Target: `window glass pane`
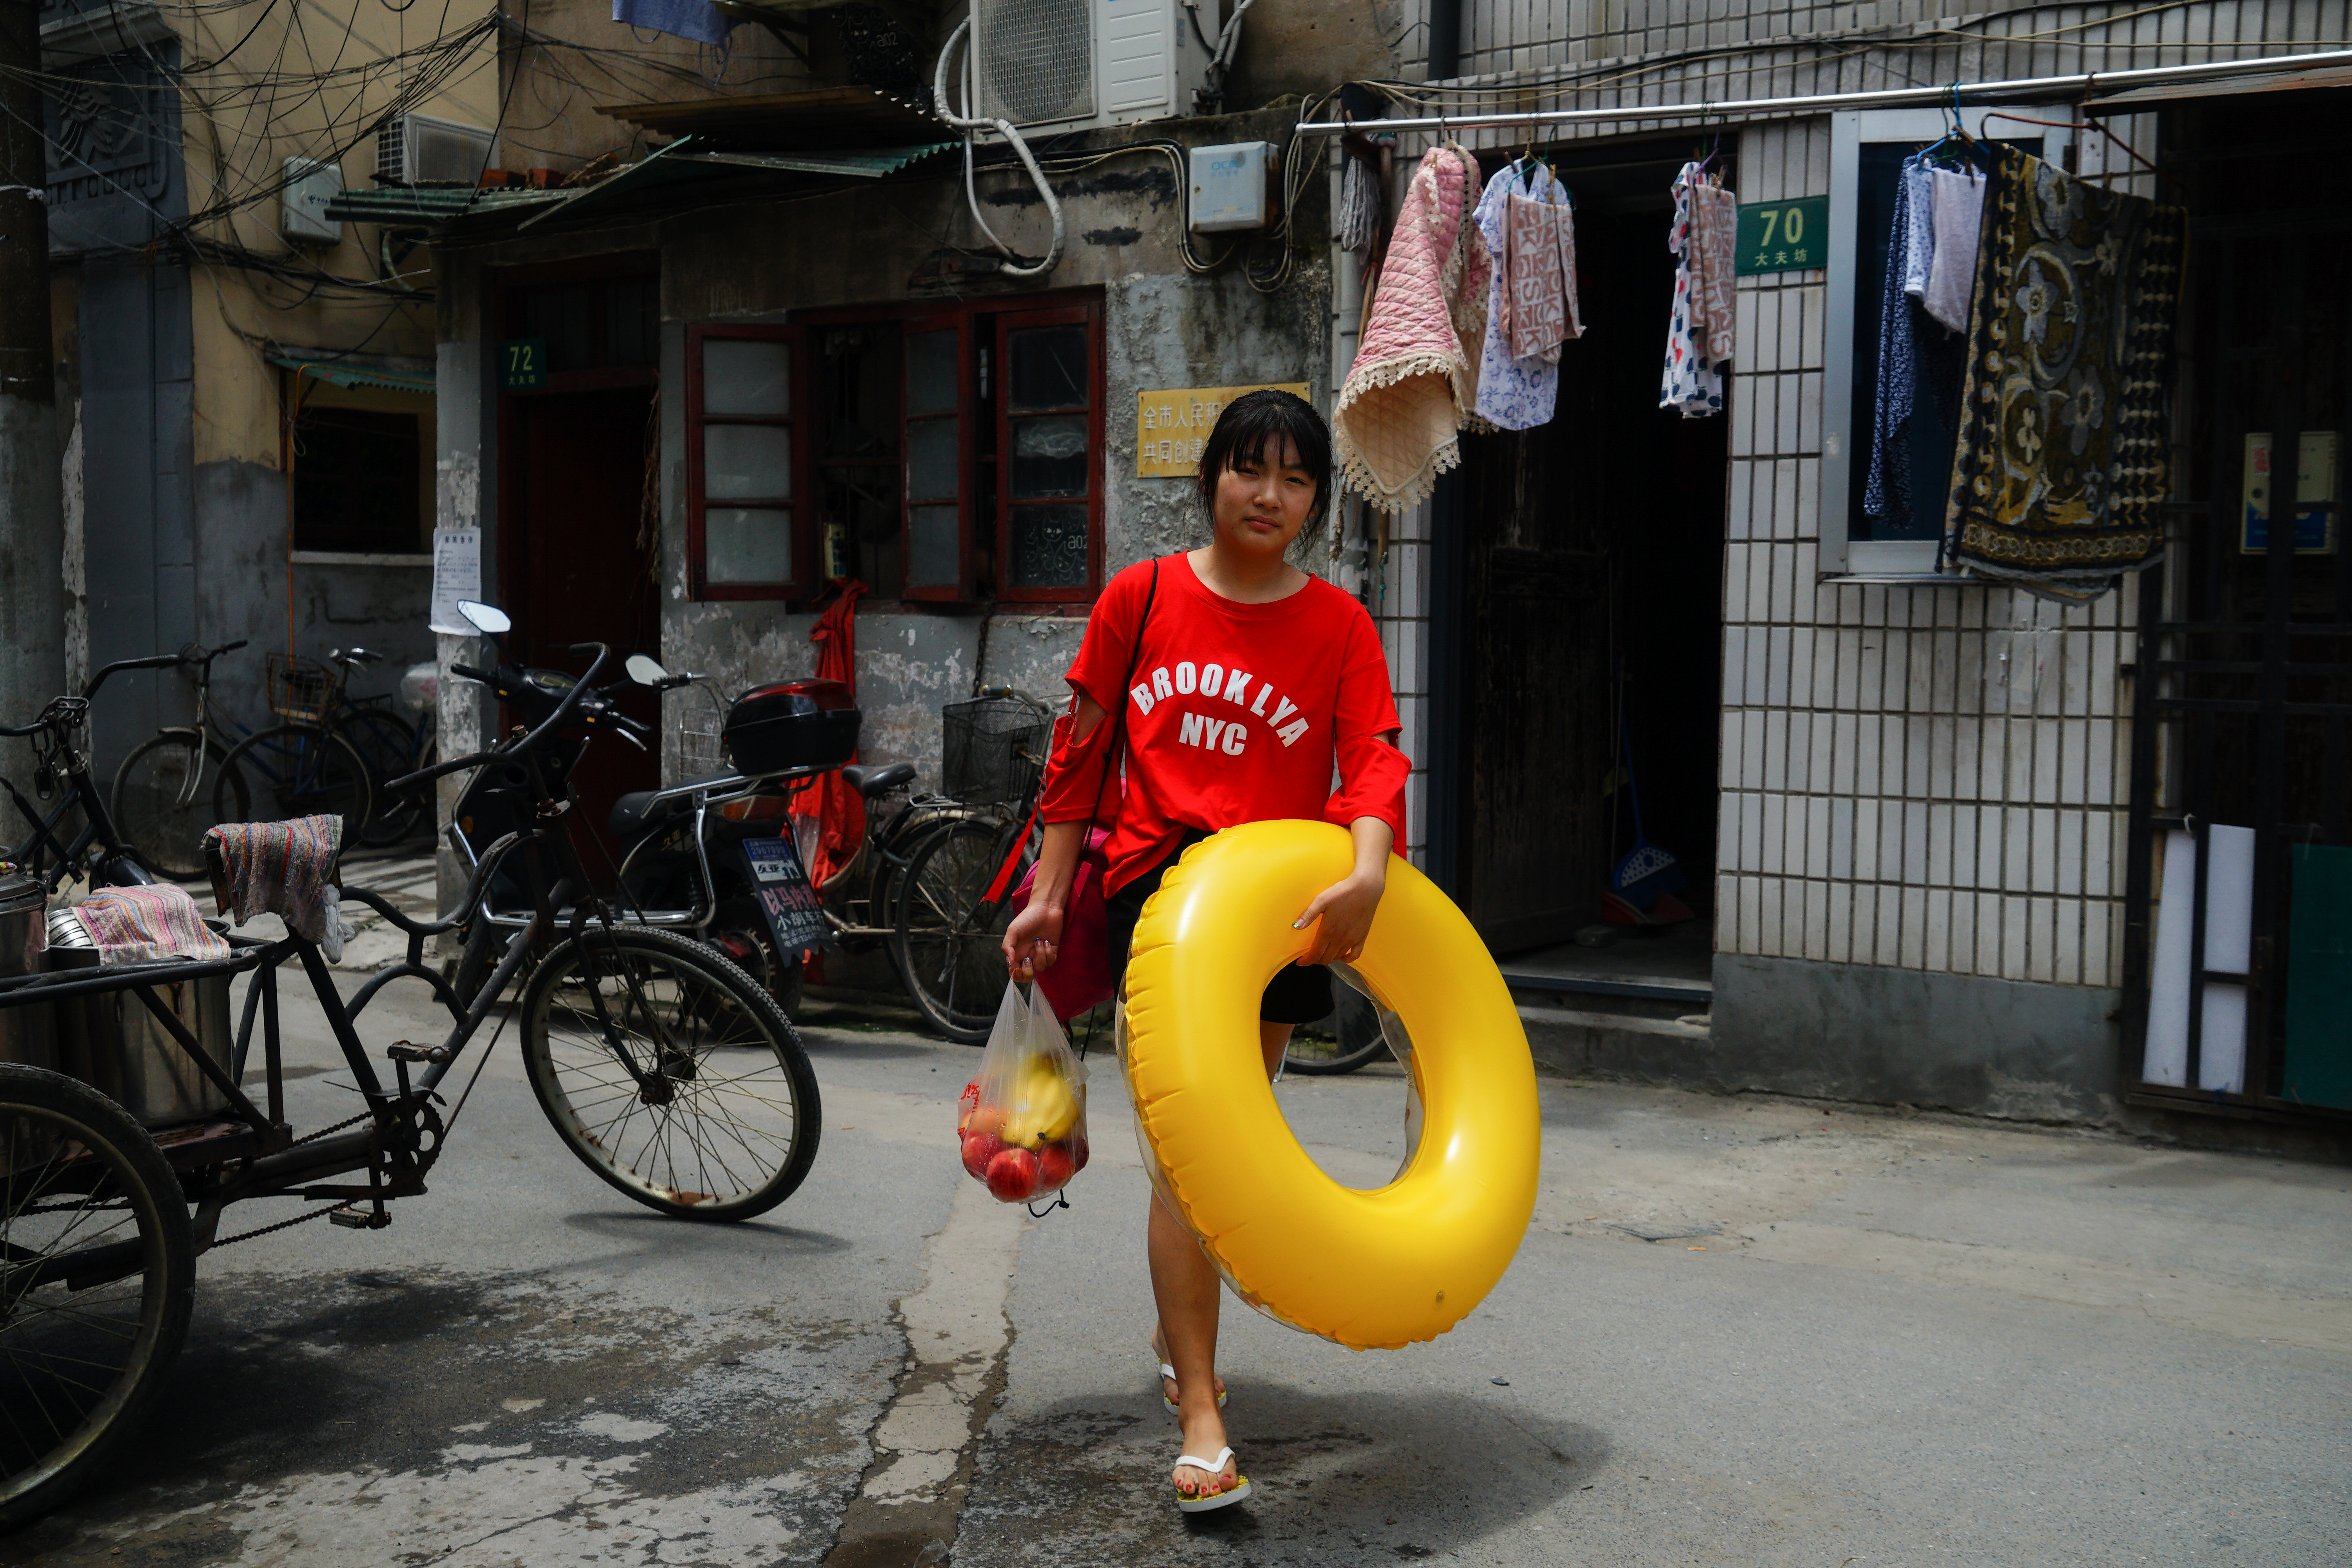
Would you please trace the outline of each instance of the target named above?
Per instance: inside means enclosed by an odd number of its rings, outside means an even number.
[[[912,499],[929,500],[953,498],[958,495],[958,422],[952,419],[932,419],[910,422],[908,426],[908,495]]]
[[[710,584],[789,584],[792,581],[791,512],[784,509],[747,509],[712,507],[705,510],[705,578]]]
[[[1011,512],[1012,584],[1017,587],[1084,586],[1087,581],[1087,508],[1083,505],[1052,505],[1015,504]]]
[[[1015,330],[1008,334],[1010,366],[1010,405],[1013,412],[1084,405],[1087,402],[1088,376],[1087,334],[1083,323],[1065,326]]]
[[[1085,496],[1087,492],[1087,421],[1084,416],[1020,417],[1011,421],[1013,453],[1011,495],[1019,500]]]
[[[955,413],[958,408],[959,375],[957,330],[950,328],[909,335],[906,340],[907,411],[909,416]]]
[[[707,415],[720,416],[784,416],[790,414],[790,344],[780,341],[712,338],[703,342],[703,408]]]
[[[704,492],[707,498],[724,500],[745,499],[785,499],[791,497],[791,433],[788,427],[771,426],[708,425],[704,429]]]
[[[911,507],[908,511],[908,546],[906,580],[908,586],[953,587],[961,584],[960,534],[960,509],[953,505]]]

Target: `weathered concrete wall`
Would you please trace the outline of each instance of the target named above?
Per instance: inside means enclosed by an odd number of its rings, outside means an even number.
[[[2101,987],[2046,984],[1888,967],[1717,953],[1710,1037],[1678,1060],[1661,1060],[1655,1079],[1878,1103],[1897,1103],[2034,1121],[2111,1122],[2116,1118],[2119,991]]]
[[[1347,80],[1395,78],[1400,71],[1396,47],[1407,26],[1399,0],[1255,0],[1243,18],[1241,37],[1226,80],[1225,107],[1235,111],[1263,107],[1286,96],[1311,99]]]

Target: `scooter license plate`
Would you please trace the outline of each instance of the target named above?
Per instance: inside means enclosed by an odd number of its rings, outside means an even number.
[[[831,930],[823,914],[820,897],[811,883],[791,836],[740,839],[740,848],[780,954],[788,957],[810,949],[832,946]]]

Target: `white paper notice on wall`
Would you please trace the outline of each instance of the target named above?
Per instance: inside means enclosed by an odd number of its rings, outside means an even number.
[[[481,590],[479,529],[437,530],[434,536],[434,572],[430,609],[430,629],[437,633],[465,636],[475,635],[477,629],[459,614],[457,605],[460,600],[479,600]]]
[[[2187,1087],[2193,909],[2198,845],[2191,834],[2175,829],[2166,835],[2143,1076],[2148,1083]],[[2206,878],[2203,968],[2210,973],[2243,974],[2250,967],[2255,837],[2251,827],[2215,825],[2205,833],[2211,858]],[[2202,987],[2197,1088],[2232,1093],[2243,1092],[2248,996],[2244,985],[2210,978]]]

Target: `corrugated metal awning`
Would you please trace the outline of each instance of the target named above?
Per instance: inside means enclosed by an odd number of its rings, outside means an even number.
[[[680,154],[694,162],[757,169],[808,173],[849,177],[877,178],[960,145],[956,141],[942,141],[914,146],[860,151],[814,151],[782,153],[701,150]]]
[[[922,107],[865,87],[845,87],[782,94],[705,98],[682,101],[599,106],[597,111],[663,135],[697,137],[749,149],[793,152],[898,149],[936,142],[945,132],[945,124]]]
[[[2153,86],[2105,94],[2086,100],[2083,108],[2086,116],[2134,113],[2232,97],[2248,97],[2289,91],[2334,89],[2352,87],[2352,66],[2336,66],[2273,76],[2209,79]]]
[[[367,387],[431,395],[436,390],[436,377],[431,372],[405,372],[353,363],[344,360],[308,358],[296,352],[279,351],[265,355],[268,363],[341,387]]]

